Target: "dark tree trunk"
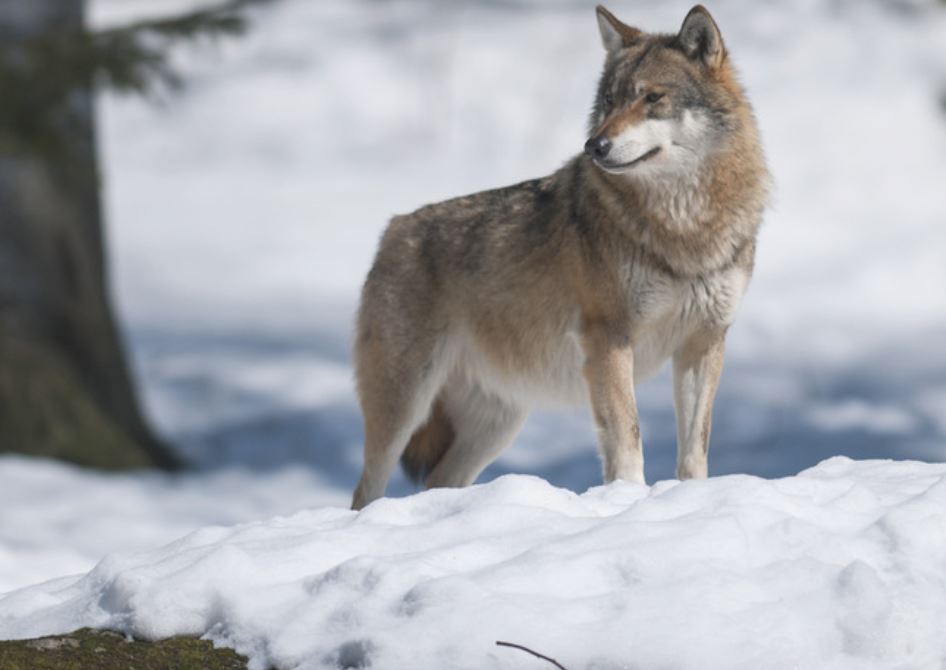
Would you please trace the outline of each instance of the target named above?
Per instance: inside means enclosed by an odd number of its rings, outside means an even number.
[[[176,459],[151,433],[142,418],[109,302],[96,153],[93,82],[69,79],[69,63],[64,61],[62,78],[41,77],[11,94],[24,97],[35,109],[0,125],[0,450],[45,455],[92,466],[116,468],[154,465],[172,468]],[[0,0],[0,45],[7,63],[16,63],[23,46],[36,37],[74,34],[83,29],[83,0]],[[37,127],[34,119],[47,119]]]

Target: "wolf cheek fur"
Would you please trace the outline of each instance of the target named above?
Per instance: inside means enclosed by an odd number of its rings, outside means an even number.
[[[717,25],[705,8],[692,8],[677,34],[649,34],[623,24],[601,6],[596,13],[607,56],[592,114],[586,151],[548,177],[434,204],[390,221],[363,289],[354,347],[358,391],[365,422],[365,466],[351,504],[358,509],[380,496],[400,458],[409,474],[429,486],[467,486],[513,440],[529,409],[537,403],[590,402],[598,432],[605,481],[620,479],[643,482],[643,455],[633,386],[672,358],[678,442],[677,473],[680,478],[706,477],[712,406],[723,363],[724,337],[753,270],[756,236],[766,201],[769,179],[752,110],[736,77]]]

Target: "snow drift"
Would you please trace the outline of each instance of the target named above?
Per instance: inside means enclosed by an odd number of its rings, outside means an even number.
[[[495,647],[496,640],[511,640],[554,657],[568,668],[792,668],[941,667],[946,654],[946,465],[834,458],[792,477],[773,481],[738,475],[690,482],[663,481],[651,487],[618,483],[577,495],[535,478],[512,476],[463,490],[436,490],[401,499],[383,499],[359,513],[333,508],[310,510],[260,523],[204,528],[158,550],[110,555],[85,576],[61,579],[8,594],[0,600],[0,637],[15,638],[62,632],[84,626],[108,627],[147,639],[199,634],[250,656],[253,668],[508,668],[551,667],[517,650]]]

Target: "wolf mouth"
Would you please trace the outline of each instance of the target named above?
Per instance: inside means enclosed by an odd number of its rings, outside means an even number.
[[[595,159],[596,164],[603,169],[607,171],[621,170],[622,169],[631,167],[648,159],[656,155],[661,151],[661,147],[657,146],[649,150],[637,158],[622,164],[613,164]]]

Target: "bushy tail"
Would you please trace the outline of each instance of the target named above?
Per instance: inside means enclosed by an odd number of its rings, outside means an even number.
[[[436,399],[430,415],[426,422],[414,432],[401,458],[401,464],[407,476],[416,484],[421,484],[441,460],[453,442],[455,435],[453,427],[440,399]]]

